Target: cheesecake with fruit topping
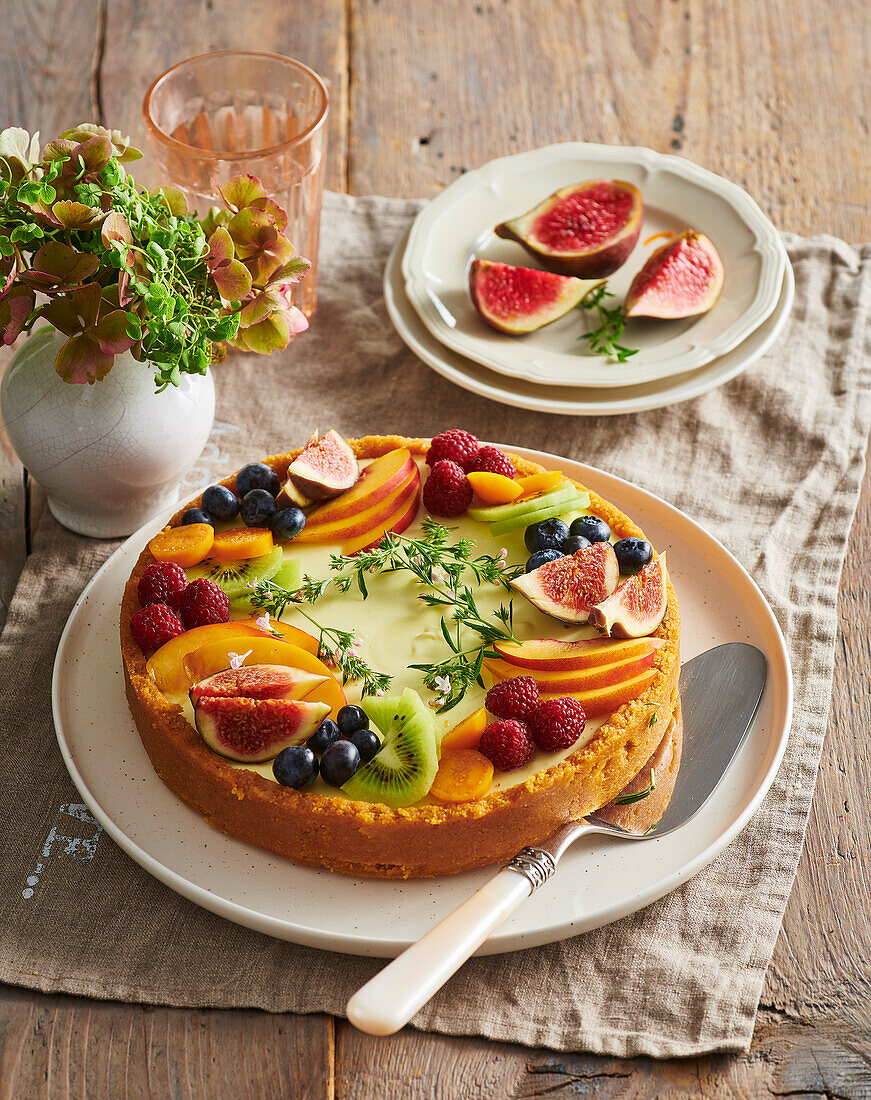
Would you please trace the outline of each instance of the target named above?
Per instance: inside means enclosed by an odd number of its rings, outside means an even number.
[[[369,877],[406,878],[452,873],[511,858],[520,847],[542,841],[562,824],[597,810],[641,832],[655,824],[667,804],[680,761],[679,606],[664,563],[629,516],[572,479],[454,429],[428,440],[378,435],[348,441],[332,430],[298,450],[247,465],[191,502],[144,548],[126,585],[121,611],[121,643],[128,700],[138,730],[157,774],[187,805],[224,832],[303,864]]]

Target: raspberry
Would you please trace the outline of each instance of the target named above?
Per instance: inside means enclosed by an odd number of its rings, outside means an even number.
[[[531,676],[517,676],[496,684],[487,693],[485,702],[486,710],[500,718],[526,720],[539,706],[540,701],[537,683]]]
[[[181,566],[172,562],[157,562],[148,566],[140,579],[138,586],[139,601],[142,607],[157,603],[165,604],[177,610],[180,597],[188,583],[186,573]]]
[[[523,766],[531,761],[534,755],[535,748],[524,723],[514,720],[492,722],[485,730],[478,745],[478,751],[488,758],[499,771],[511,771]]]
[[[451,429],[440,434],[433,438],[426,457],[426,463],[432,467],[439,461],[448,460],[456,463],[465,470],[470,469],[470,463],[478,453],[479,448],[477,438],[467,431],[460,429]]]
[[[487,472],[496,473],[512,479],[516,476],[515,468],[506,454],[498,448],[491,446],[485,446],[480,449],[467,468],[467,472]]]
[[[423,503],[431,514],[441,517],[454,517],[463,514],[467,509],[473,497],[473,490],[461,466],[451,460],[439,460],[433,467],[423,489]]]
[[[172,639],[184,633],[184,627],[172,608],[162,603],[153,603],[135,612],[131,617],[130,626],[134,639],[144,652],[156,650]]]
[[[528,720],[529,731],[536,745],[544,751],[556,752],[569,747],[576,743],[584,730],[586,722],[586,716],[583,706],[576,699],[569,697],[561,697],[544,701]]]
[[[217,584],[206,578],[200,578],[190,583],[182,595],[180,602],[180,611],[181,619],[187,629],[212,624],[227,622],[229,618],[229,600],[226,594]]]

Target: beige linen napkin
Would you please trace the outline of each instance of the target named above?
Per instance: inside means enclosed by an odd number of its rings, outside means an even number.
[[[735,381],[688,404],[632,416],[584,419],[524,413],[462,392],[417,361],[392,330],[382,302],[381,277],[387,254],[417,208],[414,203],[326,196],[319,309],[311,332],[271,360],[236,358],[217,368],[219,422],[191,486],[252,458],[300,444],[314,426],[335,426],[349,435],[384,431],[426,436],[459,424],[484,437],[573,456],[629,479],[675,503],[723,540],[762,585],[788,638],[796,680],[795,721],[784,766],[758,815],[711,867],[658,903],[609,927],[550,946],[470,962],[414,1020],[420,1028],[576,1051],[661,1057],[748,1048],[761,986],[795,873],[826,725],[833,669],[837,589],[846,540],[856,503],[871,415],[871,361],[867,344],[871,309],[871,246],[857,251],[832,238],[786,238],[797,279],[796,304],[785,333],[770,354]],[[342,1013],[347,996],[383,964],[288,944],[242,929],[192,905],[149,877],[95,827],[65,771],[53,733],[50,704],[51,664],[63,624],[80,590],[114,546],[67,534],[46,516],[14,599],[0,647],[0,853],[0,979],[32,988],[173,1005],[256,1006],[273,1011]]]

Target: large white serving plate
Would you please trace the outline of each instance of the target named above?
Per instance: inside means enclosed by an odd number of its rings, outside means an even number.
[[[780,297],[773,313],[736,348],[696,371],[641,385],[611,389],[545,386],[496,373],[450,350],[438,342],[425,327],[408,300],[400,265],[407,241],[406,234],[394,248],[387,262],[383,281],[385,301],[389,316],[400,337],[413,352],[439,374],[465,389],[498,402],[529,410],[565,415],[618,415],[646,411],[692,399],[731,380],[757,361],[774,343],[786,323],[794,300],[795,280],[791,264],[786,262]]]
[[[53,676],[53,710],[58,739],[69,773],[91,811],[118,845],[151,874],[193,902],[252,929],[299,943],[351,954],[393,956],[410,944],[494,873],[488,869],[435,879],[403,882],[363,880],[299,866],[215,831],[168,790],[153,771],[126,704],[120,655],[118,620],[123,587],[143,546],[168,517],[162,516],[133,535],[98,572],[77,601],[60,640]],[[791,673],[783,638],[770,608],[755,583],[723,546],[685,515],[642,489],[588,466],[533,451],[511,449],[548,467],[557,467],[615,503],[641,525],[659,550],[668,550],[669,570],[681,600],[683,659],[723,642],[737,640],[753,643],[768,655],[769,677],[755,724],[728,776],[689,828],[643,845],[618,844],[598,837],[567,852],[557,874],[482,946],[481,954],[509,951],[555,941],[607,924],[639,909],[674,889],[712,861],[748,822],[770,786],[785,750],[792,709]]]
[[[774,311],[781,291],[786,254],[776,229],[751,197],[737,185],[685,159],[642,148],[564,142],[493,161],[462,176],[422,210],[413,224],[402,266],[408,300],[432,336],[446,348],[502,374],[541,385],[619,388],[648,383],[697,369],[736,348]],[[711,237],[722,258],[726,275],[721,297],[708,313],[678,321],[630,320],[622,343],[639,350],[628,362],[619,364],[591,353],[579,336],[589,324],[578,310],[524,338],[495,332],[476,313],[468,293],[468,268],[475,257],[527,266],[542,266],[515,242],[500,240],[493,232],[494,225],[526,211],[561,187],[596,177],[619,178],[637,185],[645,202],[645,217],[638,243],[625,264],[607,280],[615,302],[621,302],[635,273],[663,239],[644,244],[654,234],[696,229]]]

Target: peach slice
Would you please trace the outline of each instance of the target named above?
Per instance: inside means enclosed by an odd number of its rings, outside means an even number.
[[[442,802],[459,803],[478,800],[488,793],[491,785],[494,771],[493,764],[482,754],[471,748],[464,748],[443,753],[438,770],[429,791],[430,795]]]
[[[411,473],[386,496],[371,507],[330,523],[315,524],[307,524],[296,538],[295,543],[306,544],[338,543],[356,538],[375,528],[394,513],[418,487],[420,482],[419,473],[415,464]]]
[[[330,670],[319,658],[288,642],[263,636],[255,638],[245,634],[210,643],[186,655],[182,661],[191,683],[196,683],[228,668],[230,664],[230,653],[244,655],[244,665],[271,664],[285,665],[325,677],[324,681],[316,686],[307,696],[307,701],[321,702],[329,705],[330,711],[336,711],[345,705],[346,699],[341,687]]]
[[[658,647],[654,647],[647,653],[606,665],[597,665],[582,669],[548,672],[536,671],[534,677],[541,692],[559,695],[602,688],[631,679],[653,665]],[[518,668],[501,661],[489,660],[485,662],[490,672],[499,680],[510,678],[518,675]]]
[[[151,656],[146,665],[146,671],[161,692],[169,696],[181,696],[187,694],[192,682],[183,665],[184,657],[207,644],[233,638],[239,645],[244,639],[270,637],[249,619],[204,626],[192,629],[166,643]],[[313,655],[317,656],[318,642],[314,637],[294,626],[273,620],[269,626],[281,633],[283,638]]]
[[[334,500],[320,506],[309,515],[307,522],[309,530],[321,524],[332,523],[370,509],[386,498],[414,473],[415,463],[410,451],[405,448],[397,448],[376,459],[364,468],[354,486]]]
[[[441,747],[442,751],[476,748],[487,725],[487,714],[485,708],[480,708],[444,734],[441,741]]]
[[[556,671],[580,669],[602,664],[610,664],[647,653],[651,647],[655,649],[663,644],[661,639],[647,638],[618,641],[600,638],[570,641],[554,639],[532,639],[519,642],[495,642],[494,648],[505,662],[532,671]]]
[[[542,694],[541,700],[569,695],[581,702],[588,718],[609,714],[638,696],[656,677],[656,669],[650,669],[631,679],[606,687],[601,687],[588,691],[563,691],[551,694]]]
[[[378,543],[386,532],[391,531],[399,534],[412,524],[417,514],[421,497],[419,477],[411,497],[406,499],[399,509],[375,528],[349,542],[342,543],[342,555],[350,556],[362,550],[370,548]]]
[[[516,481],[501,474],[490,472],[472,472],[467,475],[469,482],[478,498],[488,504],[500,504],[507,503],[521,496],[522,490]]]

